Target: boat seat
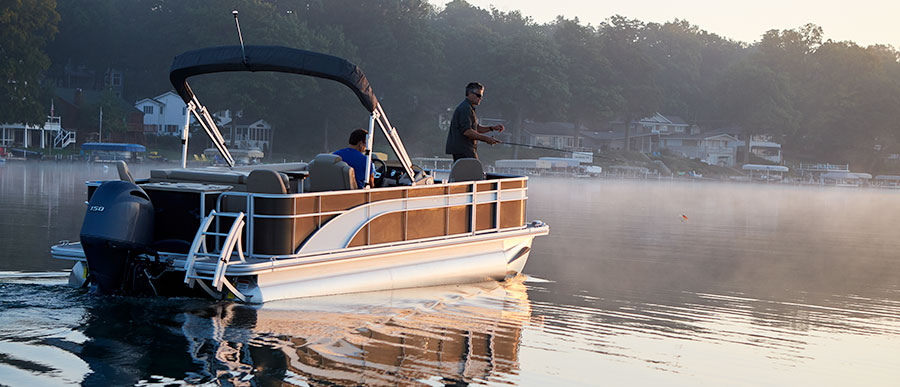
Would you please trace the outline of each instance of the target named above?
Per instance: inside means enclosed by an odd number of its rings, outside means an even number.
[[[337,155],[331,154],[319,154],[308,165],[309,176],[307,179],[309,182],[309,192],[315,192],[356,189],[357,188],[355,176],[353,169]]]
[[[129,170],[125,161],[121,160],[117,160],[115,163],[120,180],[132,183],[135,183],[135,180]]]
[[[245,180],[247,176],[246,172],[228,171],[209,171],[181,169],[173,169],[169,170],[151,170],[151,182],[160,181],[191,182],[196,182],[214,184],[219,184],[238,185],[245,184]]]
[[[250,171],[260,169],[265,169],[272,170],[277,172],[292,171],[302,171],[307,170],[308,163],[302,162],[288,162],[286,163],[266,164],[243,166],[238,166],[231,169],[231,170],[236,171]]]
[[[250,172],[246,180],[247,191],[254,193],[279,194],[287,194],[289,191],[289,184],[287,176],[274,170],[258,169]]]
[[[448,179],[449,182],[472,181],[479,181],[485,179],[482,163],[478,159],[472,158],[462,158],[453,163]]]

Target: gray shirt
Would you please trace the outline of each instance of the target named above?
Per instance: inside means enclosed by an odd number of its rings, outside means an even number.
[[[475,111],[475,107],[466,99],[459,104],[454,113],[451,120],[445,149],[445,153],[450,154],[470,154],[474,155],[477,148],[476,140],[470,139],[463,134],[467,129],[472,129],[477,131],[478,121]]]

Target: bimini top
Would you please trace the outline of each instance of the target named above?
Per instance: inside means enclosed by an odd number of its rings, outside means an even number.
[[[91,143],[85,143],[81,145],[81,150],[102,151],[108,151],[131,152],[145,152],[146,150],[145,146],[139,144],[121,143],[101,143],[93,142]]]
[[[241,46],[219,46],[190,51],[176,56],[170,70],[170,80],[176,91],[187,104],[193,99],[193,92],[185,80],[192,76],[211,73],[238,71],[266,71],[292,73],[334,80],[348,86],[357,96],[362,104],[370,113],[374,111],[378,103],[366,77],[358,66],[342,58],[309,51],[278,46],[246,46],[243,54]]]

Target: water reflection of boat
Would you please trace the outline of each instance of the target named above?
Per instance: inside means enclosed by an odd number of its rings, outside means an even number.
[[[243,382],[265,383],[268,377],[305,384],[312,382],[345,385],[392,385],[428,381],[438,384],[495,381],[517,373],[519,368],[518,351],[523,327],[530,319],[530,306],[524,284],[518,279],[502,284],[494,282],[448,287],[435,287],[272,302],[256,307],[228,303],[186,313],[183,330],[190,343],[190,351],[195,363],[202,364],[206,378],[225,379],[239,385]]]
[[[412,164],[395,128],[390,123],[359,67],[341,58],[292,48],[265,46],[210,47],[176,56],[169,76],[172,83],[229,167],[185,169],[187,142],[186,124],[182,169],[152,170],[149,179],[134,180],[124,163],[118,163],[120,180],[88,183],[89,202],[79,243],[59,244],[51,249],[54,258],[75,260],[72,284],[88,283],[105,293],[175,295],[204,293],[216,298],[234,297],[250,303],[309,296],[504,279],[520,273],[527,260],[533,238],[550,232],[545,223],[525,221],[527,177],[486,173],[475,158],[455,163],[447,181],[442,182]],[[270,71],[305,75],[338,81],[351,89],[369,113],[367,147],[371,150],[376,123],[400,162],[390,165],[368,156],[377,165],[375,186],[357,191],[351,168],[336,155],[320,154],[312,162],[237,167],[214,121],[185,80],[196,75],[231,71]]]

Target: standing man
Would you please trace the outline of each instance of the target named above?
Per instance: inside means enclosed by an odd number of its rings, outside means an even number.
[[[365,180],[366,164],[368,159],[365,154],[367,143],[367,130],[363,129],[356,129],[350,135],[348,142],[350,146],[334,152],[333,154],[340,156],[343,161],[353,168],[356,181],[358,188],[365,188]],[[369,179],[370,187],[374,187],[374,173],[370,173]],[[370,171],[375,171],[373,166]]]
[[[477,82],[471,82],[466,87],[466,99],[459,104],[452,117],[449,128],[445,152],[452,155],[454,162],[461,158],[477,158],[477,141],[482,141],[492,145],[501,142],[497,139],[483,134],[493,131],[502,132],[505,127],[501,124],[488,127],[479,125],[475,111],[475,107],[481,103],[484,91],[484,86]]]

